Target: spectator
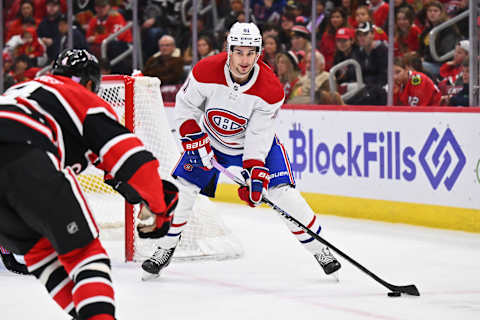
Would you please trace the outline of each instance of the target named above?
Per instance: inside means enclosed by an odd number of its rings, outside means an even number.
[[[113,34],[126,25],[126,21],[121,14],[111,8],[108,0],[95,0],[95,6],[96,16],[90,21],[86,35],[87,43],[89,44],[90,50],[93,53],[99,58],[101,55],[100,48],[102,41],[106,39],[109,35]],[[127,44],[132,42],[132,35],[130,30],[126,30],[117,37],[118,40],[110,41],[107,47],[107,56],[110,60],[116,57],[129,48]],[[131,65],[124,61],[112,67],[112,72],[116,73],[125,74],[131,73]]]
[[[22,0],[20,4],[20,10],[18,13],[18,18],[6,24],[6,41],[8,41],[12,36],[21,34],[24,28],[24,24],[28,21],[32,20],[35,21],[35,28],[40,23],[40,19],[34,17],[34,5],[32,0]]]
[[[34,18],[38,21],[42,20],[46,14],[46,0],[31,0],[34,8]],[[14,19],[18,14],[21,10],[21,3],[23,3],[23,0],[8,0],[7,3],[11,1],[11,5],[7,12],[6,21],[10,21]],[[60,0],[61,8],[61,12],[66,13],[67,7],[67,0]],[[73,1],[75,5],[79,1]]]
[[[238,15],[244,11],[244,4],[243,0],[230,0],[230,10],[226,16],[225,15],[224,30],[230,30],[231,26],[238,20]],[[251,15],[251,9],[249,13],[250,21],[251,22],[255,23],[255,17],[252,13]]]
[[[310,103],[310,91],[312,86],[311,81],[311,53],[310,51],[306,53],[305,59],[306,65],[306,70],[305,75],[302,75],[299,80],[300,86],[295,90],[292,93],[291,99],[287,102],[291,103],[298,104]],[[315,92],[322,91],[328,93],[330,88],[328,80],[329,74],[325,69],[325,58],[319,51],[315,51],[315,83],[314,88]]]
[[[278,53],[276,56],[277,74],[280,81],[282,83],[285,95],[285,101],[288,101],[290,99],[291,93],[299,87],[299,80],[300,70],[298,66],[299,61],[297,57],[293,51],[292,51]]]
[[[276,56],[281,50],[281,46],[279,41],[278,38],[272,35],[268,35],[263,37],[264,48],[263,52],[262,59],[276,74],[277,72],[277,67],[275,62],[276,58]]]
[[[430,31],[435,27],[446,21],[447,17],[442,3],[436,1],[432,1],[426,5],[427,23],[420,36],[420,44],[419,51],[423,58],[423,67],[426,73],[433,79],[438,79],[441,63],[434,58],[431,53],[431,47],[434,46],[438,55],[441,56],[455,49],[455,45],[460,39],[460,35],[456,26],[451,26],[439,32],[435,40],[435,43],[431,43],[430,38]]]
[[[470,106],[469,97],[469,60],[468,58],[469,57],[465,58],[462,64],[463,68],[462,78],[463,82],[463,86],[462,90],[450,98],[448,105],[453,106],[463,106],[467,107]]]
[[[11,73],[11,70],[13,65],[13,61],[12,56],[9,52],[5,51],[4,53],[3,51],[3,69],[4,67],[3,74],[3,80],[4,90],[8,89],[11,86],[15,84],[15,81]]]
[[[26,27],[21,35],[16,35],[11,38],[7,44],[8,49],[13,51],[13,57],[26,56],[29,60],[29,65],[34,66],[43,66],[47,60],[46,53],[44,45],[40,43],[37,36],[36,31],[34,27]]]
[[[451,0],[446,3],[446,10],[448,17],[452,18],[464,12],[469,9],[469,0]],[[468,39],[469,37],[469,19],[463,19],[459,21],[456,24],[462,37]]]
[[[348,19],[347,18],[348,23],[351,27],[355,28],[359,25],[358,24],[355,19],[355,14],[354,14],[358,6],[358,0],[341,0],[341,6],[345,11],[347,15]]]
[[[310,41],[311,38],[310,33],[304,26],[300,25],[296,25],[292,28],[291,43],[291,49],[297,56],[300,54],[304,55],[307,52],[311,51],[312,47]],[[303,74],[305,70],[305,64],[302,59],[299,64],[300,69]]]
[[[46,47],[47,51],[48,61],[52,61],[57,56],[59,52],[60,40],[60,33],[58,29],[58,25],[61,14],[60,9],[60,0],[46,0],[46,14],[44,18],[41,22],[38,27],[37,33],[39,38]]]
[[[144,8],[143,13],[143,23],[141,24],[142,36],[143,41],[142,42],[143,53],[145,58],[152,56],[156,52],[157,48],[157,43],[161,36],[167,33],[167,31],[165,28],[165,9],[167,8],[161,6],[160,2],[154,1],[149,1]]]
[[[269,23],[277,24],[280,20],[280,16],[285,6],[285,0],[250,0],[250,5],[253,9],[253,14],[258,25],[259,25],[260,29],[264,24]]]
[[[394,64],[394,105],[399,106],[439,106],[442,98],[439,90],[428,76],[423,73],[408,70],[401,58],[396,58]]]
[[[14,61],[15,61],[13,68],[13,69],[10,74],[14,79],[16,83],[33,79],[34,78],[36,74],[40,69],[36,67],[30,67],[29,63],[30,59],[25,55],[21,55],[17,57],[16,57]]]
[[[290,49],[291,45],[291,40],[292,28],[294,27],[295,23],[295,16],[291,13],[286,13],[281,17],[280,21],[281,31],[279,35],[280,40],[284,48]]]
[[[414,14],[415,14],[415,10],[413,6],[406,0],[394,0],[394,10],[395,16],[396,16],[399,10],[403,8],[407,8],[408,9]]]
[[[423,67],[422,64],[422,59],[419,54],[418,52],[407,52],[402,58],[403,63],[404,61],[405,67],[409,70],[424,73]]]
[[[394,52],[395,56],[402,56],[406,53],[412,51],[417,51],[419,47],[419,37],[422,31],[414,23],[414,13],[406,7],[402,7],[404,8],[399,9],[396,14],[395,33]]]
[[[367,6],[363,5],[359,6],[355,12],[355,18],[356,24],[357,26],[362,23],[371,22],[374,33],[374,40],[386,41],[387,43],[388,39],[388,36],[382,28],[374,24],[373,21],[371,14]]]
[[[332,12],[330,16],[328,24],[322,37],[321,41],[317,46],[325,58],[325,69],[328,70],[332,67],[336,48],[336,34],[339,29],[348,27],[347,19],[348,18],[343,8],[337,7]]]
[[[180,50],[176,47],[174,38],[169,35],[163,35],[158,42],[159,46],[159,51],[149,58],[145,64],[143,71],[144,76],[158,77],[161,81],[161,85],[178,84],[183,81],[183,67],[184,63],[183,59],[180,55]]]
[[[388,49],[382,41],[374,40],[374,30],[370,21],[359,25],[356,31],[357,42],[360,48],[358,56],[354,58],[359,62],[365,84],[365,88],[360,92],[349,100],[349,104],[366,105],[386,105],[386,94],[384,87],[387,83]]]
[[[321,37],[326,27],[328,19],[325,9],[326,9],[325,6],[326,0],[317,0],[316,5],[316,16],[315,25],[317,37],[317,39],[321,39]],[[312,21],[310,21],[307,25],[307,29],[311,32],[312,32]]]
[[[385,28],[388,18],[389,8],[389,4],[385,2],[382,0],[370,0],[370,3],[369,8],[372,13],[373,24],[383,29]]]
[[[214,46],[212,37],[206,34],[203,34],[198,37],[197,44],[197,55],[199,61],[204,58],[218,53],[218,50],[215,49]],[[183,55],[184,65],[190,65],[193,59],[193,55],[191,45],[185,51]]]
[[[68,45],[68,20],[65,15],[61,15],[59,19],[58,26],[59,33],[60,37],[59,44],[59,52],[61,52],[66,49],[67,49]],[[84,34],[74,25],[72,26],[73,44],[73,49],[88,49],[88,47]]]
[[[218,53],[220,52],[215,48],[212,37],[207,35],[202,35],[198,38],[197,43],[197,47],[199,60]]]
[[[462,90],[464,84],[462,80],[463,70],[464,69],[463,64],[464,60],[469,58],[470,43],[469,40],[461,40],[457,45],[455,50],[453,59],[443,64],[440,69],[440,76],[444,78],[437,84],[443,96],[448,99]]]
[[[341,28],[337,31],[336,38],[336,50],[334,58],[334,65],[349,59],[355,59],[359,53],[359,49],[357,45],[354,41],[354,30],[347,28]],[[335,76],[338,84],[342,83],[355,82],[356,78],[355,69],[353,65],[350,65],[336,72]]]
[[[265,40],[268,36],[272,36],[276,38],[277,38],[278,42],[277,44],[278,48],[278,51],[285,51],[286,47],[281,39],[285,39],[286,37],[281,29],[279,25],[271,24],[265,24],[262,33],[263,42],[265,42]]]
[[[455,48],[453,59],[449,61],[444,63],[441,67],[439,73],[442,78],[449,78],[452,83],[456,81],[457,77],[463,69],[463,61],[469,57],[470,47],[470,40],[463,40],[458,42]]]

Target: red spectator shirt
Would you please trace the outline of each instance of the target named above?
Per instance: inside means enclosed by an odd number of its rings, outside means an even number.
[[[97,17],[93,17],[88,26],[86,37],[95,36],[94,44],[101,44],[101,42],[111,34],[115,33],[124,26],[126,25],[125,20],[121,14],[113,10],[108,14],[106,19],[102,20]],[[118,36],[118,40],[126,42],[132,42],[132,35],[129,29]]]
[[[333,65],[334,57],[336,49],[336,33],[331,34],[327,30],[323,35],[321,40],[317,44],[317,48],[319,48],[319,51],[324,55],[325,61],[325,70],[328,71]]]
[[[373,20],[373,24],[374,24],[381,27],[385,26],[386,23],[388,18],[389,10],[389,5],[386,3],[382,1],[380,5],[376,7],[370,6],[370,10],[374,13],[372,15]]]
[[[419,38],[421,33],[421,29],[417,26],[414,23],[409,30],[408,34],[402,37],[396,37],[395,40],[394,48],[395,56],[403,56],[405,52],[416,51],[419,49],[420,42],[419,44]],[[404,49],[405,47],[407,51],[403,52],[401,50],[399,44],[401,43]]]
[[[441,94],[438,88],[428,76],[420,72],[410,71],[407,84],[397,92],[394,93],[394,105],[401,106],[440,106]]]
[[[440,68],[440,76],[444,78],[451,78],[452,82],[454,83],[456,80],[458,75],[462,70],[462,66],[460,65],[453,65],[446,63],[444,63]]]
[[[37,34],[35,28],[28,28],[24,31],[31,33],[33,38],[34,39],[30,42],[25,43],[21,45],[15,49],[15,56],[17,57],[23,55],[38,57],[42,56],[45,52],[45,49],[43,45],[39,42]]]
[[[46,0],[33,0],[34,10],[34,18],[38,20],[42,20],[46,14]],[[13,0],[13,2],[10,7],[10,8],[7,12],[6,20],[8,24],[8,22],[14,20],[17,16],[20,10],[20,5],[22,0]],[[67,9],[67,0],[60,0],[60,9],[62,13],[66,13]]]
[[[374,40],[384,41],[388,42],[388,36],[384,31],[384,30],[376,25],[373,25],[374,36]]]

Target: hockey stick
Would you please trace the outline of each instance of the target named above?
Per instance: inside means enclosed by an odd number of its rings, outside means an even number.
[[[293,223],[313,238],[325,245],[359,269],[379,283],[393,292],[406,294],[416,296],[421,296],[416,286],[414,285],[399,286],[391,284],[382,279],[342,251],[320,236],[312,231],[295,218],[279,207],[271,201],[264,195],[262,197],[262,202],[269,206],[287,220]],[[216,161],[216,159],[212,159],[212,166],[221,172],[240,186],[246,186],[245,181],[231,172]]]

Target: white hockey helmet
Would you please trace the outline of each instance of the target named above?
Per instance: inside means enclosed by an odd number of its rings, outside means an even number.
[[[227,39],[227,50],[228,56],[227,65],[229,65],[229,58],[232,51],[232,46],[250,46],[258,48],[257,51],[258,54],[255,63],[257,62],[262,50],[262,37],[260,31],[257,26],[253,23],[246,23],[236,22],[230,29]]]

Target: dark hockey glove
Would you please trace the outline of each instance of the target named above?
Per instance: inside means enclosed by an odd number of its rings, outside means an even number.
[[[138,217],[141,222],[137,225],[137,230],[140,238],[160,238],[164,236],[168,233],[174,215],[174,211],[178,202],[178,188],[172,183],[163,179],[163,194],[166,206],[166,211],[158,213],[151,211],[147,204],[142,203]]]
[[[238,188],[238,194],[241,200],[245,201],[250,207],[254,207],[260,204],[261,202],[263,192],[268,190],[269,178],[269,169],[264,167],[255,166],[251,168],[242,170],[242,175],[246,182],[247,186],[243,186]]]

